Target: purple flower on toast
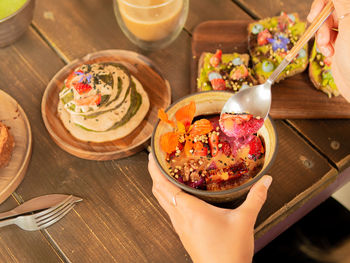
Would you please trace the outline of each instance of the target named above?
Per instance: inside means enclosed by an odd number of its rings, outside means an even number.
[[[282,35],[278,35],[277,38],[267,38],[268,42],[272,44],[272,48],[275,53],[278,49],[282,49],[285,51],[289,51],[288,50],[287,44],[291,42],[290,41],[289,38],[285,37]]]

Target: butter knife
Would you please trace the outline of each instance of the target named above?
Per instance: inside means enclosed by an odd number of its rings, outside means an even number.
[[[10,217],[17,216],[25,214],[32,212],[38,211],[55,206],[65,200],[69,195],[59,194],[51,194],[49,195],[45,195],[34,198],[27,201],[22,204],[11,210],[6,212],[0,213],[0,220],[6,219]],[[79,202],[83,200],[81,198],[73,196],[74,202]]]

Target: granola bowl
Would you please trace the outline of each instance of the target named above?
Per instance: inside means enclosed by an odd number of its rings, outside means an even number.
[[[162,135],[171,132],[173,129],[169,124],[159,120],[154,129],[152,137],[152,153],[158,166],[161,171],[167,178],[171,182],[183,190],[205,201],[212,203],[229,204],[238,203],[242,201],[254,183],[258,181],[263,175],[267,173],[273,162],[275,157],[277,145],[277,135],[273,120],[269,117],[267,117],[257,134],[262,142],[264,150],[264,160],[258,172],[248,180],[238,186],[222,190],[205,190],[192,187],[175,178],[173,171],[169,166],[169,159],[167,153],[161,148],[161,139]],[[218,115],[226,101],[232,96],[232,92],[222,91],[208,91],[189,95],[172,104],[166,111],[169,120],[174,119],[177,111],[193,101],[196,105],[195,118],[199,116],[207,116]]]

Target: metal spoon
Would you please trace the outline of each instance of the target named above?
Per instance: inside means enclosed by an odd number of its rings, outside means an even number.
[[[298,53],[315,33],[323,23],[334,10],[334,6],[332,1],[329,1],[321,12],[306,30],[303,35],[288,53],[280,64],[273,72],[264,84],[249,87],[241,88],[239,92],[230,97],[222,109],[221,114],[226,113],[249,113],[256,117],[266,118],[270,110],[271,104],[271,86],[279,75]]]

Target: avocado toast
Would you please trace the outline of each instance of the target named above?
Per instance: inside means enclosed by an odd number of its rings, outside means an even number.
[[[222,54],[222,50],[217,50],[215,54],[213,53],[206,52],[202,54],[199,60],[198,70],[197,87],[197,91],[218,90],[230,90],[236,92],[243,86],[252,86],[258,83],[257,82],[252,71],[248,66],[249,62],[249,55],[247,54],[232,53]]]
[[[334,81],[331,70],[331,59],[324,56],[318,51],[316,45],[316,41],[311,52],[309,70],[309,75],[310,79],[316,88],[322,91],[328,95],[328,97],[337,96],[339,95],[339,92]]]
[[[253,68],[260,83],[264,83],[274,70],[282,61],[289,51],[299,39],[305,31],[306,24],[300,21],[298,15],[295,13],[287,14],[283,12],[279,16],[263,19],[248,25],[248,46],[250,54],[252,58]],[[287,77],[292,76],[305,70],[308,64],[308,57],[307,44],[299,52],[297,56],[293,60],[278,77],[277,82]]]

